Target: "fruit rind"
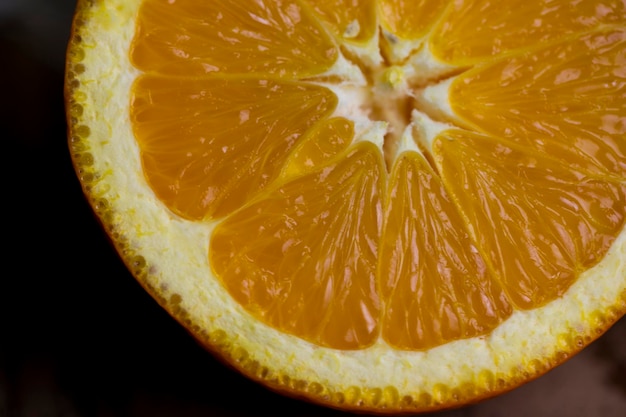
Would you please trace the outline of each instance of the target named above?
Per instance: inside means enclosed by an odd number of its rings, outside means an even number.
[[[259,322],[235,302],[215,278],[210,276],[207,257],[209,240],[215,224],[184,221],[171,214],[151,191],[143,175],[138,147],[134,140],[127,110],[133,81],[139,73],[128,61],[128,52],[139,2],[123,0],[95,1],[79,0],[69,48],[66,85],[69,131],[69,146],[76,170],[86,195],[125,263],[146,290],[204,345],[241,372],[275,390],[338,408],[389,413],[424,411],[450,407],[485,398],[510,389],[540,375],[570,357],[601,334],[626,312],[626,230],[621,233],[604,259],[597,265],[583,274],[564,296],[534,310],[516,312],[489,336],[456,341],[425,352],[395,350],[381,341],[369,348],[356,351],[341,351],[315,346],[296,337],[281,333]],[[563,334],[552,329],[572,329]]]

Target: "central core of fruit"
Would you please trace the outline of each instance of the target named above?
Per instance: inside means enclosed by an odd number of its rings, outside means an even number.
[[[336,113],[356,122],[355,135],[359,140],[369,140],[382,148],[386,165],[389,171],[402,151],[413,150],[428,156],[431,152],[429,143],[431,138],[426,137],[424,125],[444,127],[452,127],[441,108],[441,102],[447,100],[447,89],[438,87],[451,80],[450,77],[458,74],[459,70],[453,70],[449,67],[441,68],[421,67],[419,61],[408,64],[395,64],[380,51],[377,57],[366,56],[356,57],[348,53],[343,54],[350,59],[351,68],[342,74],[339,83],[323,83],[337,94],[340,99]],[[424,98],[425,91],[433,91],[438,89],[442,90],[436,94],[431,94],[431,101]]]
[[[402,136],[413,137],[412,132],[406,129],[411,129],[411,115],[417,104],[412,92],[408,85],[404,70],[397,66],[392,66],[382,70],[375,79],[370,91],[369,102],[363,104],[370,109],[370,119],[377,121],[382,121],[387,124],[383,147],[387,166],[391,167],[401,143]]]

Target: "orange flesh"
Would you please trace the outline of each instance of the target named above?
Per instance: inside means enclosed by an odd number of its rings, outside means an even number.
[[[464,0],[452,2],[434,29],[429,44],[430,50],[439,58],[449,63],[462,66],[474,64],[501,53],[544,45],[572,34],[579,33],[595,28],[602,24],[610,24],[623,25],[626,20],[626,4],[621,0],[612,0],[599,2],[589,1],[544,1],[510,0],[504,6],[500,0]]]
[[[593,33],[576,36],[569,40],[482,66],[463,74],[454,82],[450,93],[453,110],[470,129],[507,139],[549,155],[558,156],[572,166],[598,174],[626,178],[626,74],[626,29],[605,29]]]
[[[376,277],[377,251],[382,219],[382,186],[384,169],[381,154],[372,143],[363,142],[342,157],[307,174],[293,179],[265,193],[249,205],[229,217],[216,228],[211,241],[213,266],[234,298],[275,328],[295,334],[318,345],[351,349],[369,345],[377,338],[380,307]]]
[[[328,23],[332,32],[337,36],[345,40],[360,42],[366,41],[372,38],[376,30],[376,2],[373,0],[361,0],[357,1],[349,0],[308,0],[303,2],[309,5],[317,14],[322,20]]]
[[[391,33],[397,37],[411,40],[418,39],[426,35],[433,24],[441,13],[445,9],[449,2],[445,0],[436,1],[428,0],[380,0],[380,7],[382,22],[383,26]]]
[[[260,189],[264,188],[277,177],[290,151],[301,136],[319,120],[327,116],[336,106],[336,98],[329,90],[318,86],[262,79],[228,79],[212,78],[186,79],[144,75],[135,84],[131,114],[136,138],[142,145],[142,161],[145,174],[160,199],[178,215],[195,220],[224,216],[238,208]]]
[[[284,78],[297,78],[321,73],[330,67],[337,57],[337,50],[318,21],[305,12],[299,2],[291,0],[259,2],[243,2],[236,0],[214,0],[207,2],[192,0],[178,0],[174,2],[154,1],[144,1],[138,18],[136,36],[131,55],[132,61],[136,67],[147,72],[185,77],[199,76],[211,73],[230,74],[261,74]]]
[[[528,309],[542,305],[563,294],[582,272],[600,260],[624,225],[626,201],[626,183],[593,178],[557,161],[524,148],[518,148],[504,141],[458,130],[443,132],[437,142],[435,153],[441,168],[444,183],[466,219],[479,251],[489,261],[495,273],[503,284],[512,302],[519,308]]]
[[[195,221],[220,220],[211,237],[209,260],[213,271],[236,301],[263,322],[318,345],[342,349],[358,349],[372,345],[380,338],[400,349],[425,349],[461,338],[488,334],[516,309],[532,309],[563,295],[582,272],[600,261],[623,226],[626,218],[626,21],[624,2],[550,6],[526,0],[504,11],[498,2],[378,1],[280,1],[256,2],[180,0],[173,2],[146,0],[140,11],[130,59],[143,72],[132,89],[131,118],[147,180],[158,197],[176,216]],[[427,38],[429,51],[448,64],[473,67],[451,83],[450,102],[460,129],[445,130],[434,140],[432,154],[404,153],[390,163],[390,173],[386,173],[383,152],[372,143],[356,141],[353,122],[333,115],[338,101],[331,89],[305,81],[325,74],[340,53],[337,40],[360,45],[377,35],[377,11],[386,13],[379,23],[400,39]],[[363,104],[373,110],[390,107],[379,102]],[[507,30],[497,30],[505,20]]]
[[[495,280],[471,239],[454,203],[447,194],[440,178],[422,157],[414,153],[405,153],[398,160],[390,177],[388,199],[386,206],[384,234],[380,244],[381,249],[379,277],[381,284],[381,293],[386,304],[382,336],[392,345],[406,349],[426,348],[454,340],[488,333],[511,313],[511,307],[499,283]]]

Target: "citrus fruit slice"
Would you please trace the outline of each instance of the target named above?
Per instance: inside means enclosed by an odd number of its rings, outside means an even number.
[[[626,312],[626,7],[623,1],[546,2],[537,0],[511,1],[504,6],[491,1],[313,0],[206,1],[196,0],[83,0],[78,3],[67,59],[66,93],[70,151],[84,191],[127,266],[151,295],[207,348],[245,374],[275,390],[337,408],[385,413],[425,411],[461,405],[501,393],[544,373],[594,340]]]

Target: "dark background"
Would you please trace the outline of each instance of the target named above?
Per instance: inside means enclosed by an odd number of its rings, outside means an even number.
[[[113,251],[86,203],[72,167],[67,147],[63,94],[64,56],[75,2],[71,0],[0,0],[0,137],[2,141],[1,188],[4,227],[3,272],[0,281],[0,417],[107,416],[191,417],[196,416],[273,416],[279,413],[293,417],[349,415],[285,398],[268,391],[224,367],[199,347],[137,284]],[[439,414],[443,417],[480,416],[625,416],[626,407],[626,319],[622,319],[604,336],[572,360],[543,377],[512,392],[480,404]]]

